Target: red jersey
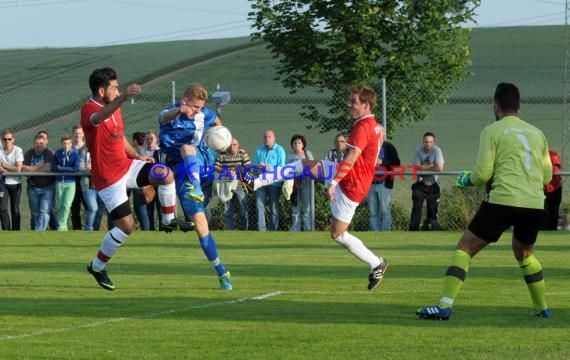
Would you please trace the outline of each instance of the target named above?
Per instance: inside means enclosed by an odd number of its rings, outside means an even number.
[[[379,151],[384,138],[384,131],[381,125],[377,123],[373,114],[362,118],[355,121],[355,125],[351,132],[347,141],[347,146],[353,147],[359,149],[361,153],[350,172],[339,182],[342,192],[351,200],[360,203],[365,199],[370,189],[375,172],[376,161],[378,157]]]
[[[103,121],[97,125],[91,124],[91,118],[104,106],[91,98],[81,107],[81,118],[80,122],[84,132],[88,148],[91,155],[92,169],[92,179],[96,189],[101,190],[115,183],[126,174],[133,160],[127,157],[125,149],[124,138],[124,129],[122,115],[120,108],[116,109],[112,116]]]

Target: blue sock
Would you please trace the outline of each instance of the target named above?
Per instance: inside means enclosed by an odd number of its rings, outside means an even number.
[[[200,182],[200,164],[196,155],[187,155],[183,157],[184,166],[184,170],[191,184],[198,189],[201,189]]]
[[[207,258],[214,267],[218,275],[219,276],[223,275],[227,271],[221,262],[218,256],[217,247],[214,239],[210,232],[207,236],[199,238],[200,245]]]

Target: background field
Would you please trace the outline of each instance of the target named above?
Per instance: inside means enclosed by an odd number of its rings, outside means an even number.
[[[58,233],[20,232],[3,238],[0,244],[0,359],[280,359],[515,359],[567,359],[570,321],[570,294],[567,238],[558,233],[542,233],[536,253],[545,268],[548,302],[555,315],[550,320],[530,317],[530,297],[510,249],[510,233],[474,259],[468,279],[458,299],[453,317],[446,322],[416,320],[414,313],[418,307],[435,303],[438,297],[443,274],[459,233],[428,233],[411,235],[407,233],[357,233],[373,250],[389,259],[391,266],[383,283],[373,291],[366,291],[368,269],[323,233],[275,234],[248,232],[216,232],[221,258],[232,272],[235,289],[230,292],[219,291],[215,274],[200,250],[194,237],[178,233],[158,237],[151,233],[135,233],[109,264],[109,272],[117,287],[113,293],[101,289],[84,269],[99,246],[100,234],[74,232],[65,237]]]
[[[77,109],[89,95],[87,80],[89,73],[96,67],[111,66],[118,70],[122,85],[137,81],[145,84],[144,93],[131,104],[125,104],[127,133],[157,126],[157,112],[171,101],[172,81],[176,82],[176,99],[190,82],[200,82],[213,92],[218,85],[232,92],[232,102],[223,107],[223,120],[250,150],[260,142],[262,128],[274,127],[280,141],[286,145],[294,132],[306,132],[311,149],[320,154],[331,147],[333,134],[320,134],[306,129],[307,125],[298,115],[305,103],[319,105],[327,95],[317,95],[313,89],[302,90],[296,95],[289,94],[275,78],[275,62],[264,44],[251,43],[248,38],[139,44],[113,47],[0,51],[0,74],[3,84],[0,94],[0,115],[4,125],[22,132],[17,139],[21,146],[29,144],[36,129],[48,125],[56,138],[78,121]],[[524,104],[521,114],[544,129],[554,147],[562,149],[564,142],[563,106],[564,90],[564,35],[562,26],[491,28],[474,29],[470,43],[472,58],[471,76],[451,95],[449,104],[435,107],[430,122],[420,120],[410,128],[396,128],[394,140],[405,158],[411,157],[416,146],[421,143],[421,135],[427,129],[435,130],[440,144],[447,152],[450,165],[465,166],[464,162],[473,161],[471,151],[476,149],[479,130],[491,121],[493,116],[490,105],[495,85],[500,81],[514,81],[521,89]],[[390,78],[388,84],[388,99],[402,95],[390,93]],[[388,126],[392,127],[388,113]]]

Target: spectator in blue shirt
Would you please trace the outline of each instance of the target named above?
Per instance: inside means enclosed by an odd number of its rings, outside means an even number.
[[[278,230],[279,214],[278,204],[282,186],[282,182],[278,182],[266,187],[262,187],[256,191],[256,205],[258,224],[258,231],[267,231],[265,219],[265,204],[267,203],[270,211],[269,218],[269,230],[274,231]],[[271,130],[264,131],[264,143],[258,146],[255,152],[253,163],[260,169],[272,170],[275,166],[281,166],[285,165],[286,155],[284,148],[280,145],[276,143],[275,133]]]

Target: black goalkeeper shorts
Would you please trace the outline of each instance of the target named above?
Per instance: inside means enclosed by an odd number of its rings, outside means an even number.
[[[496,242],[504,232],[512,226],[514,238],[522,243],[531,245],[536,242],[538,232],[544,220],[545,213],[543,209],[538,209],[524,208],[495,204],[487,202],[483,202],[478,211],[467,228],[478,237],[488,242]]]

